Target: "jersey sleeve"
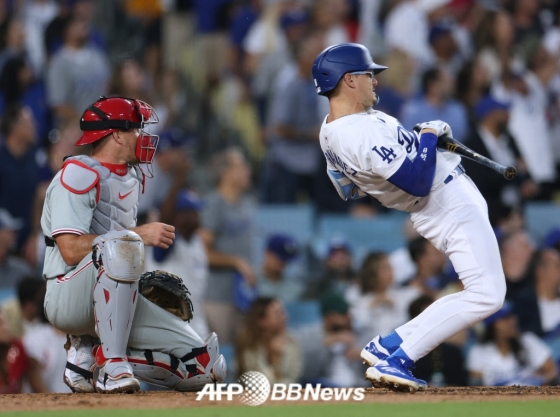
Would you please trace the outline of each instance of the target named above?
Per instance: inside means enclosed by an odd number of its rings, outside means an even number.
[[[95,188],[83,194],[77,194],[72,192],[63,186],[58,177],[53,185],[47,198],[50,205],[50,229],[51,237],[61,234],[68,233],[80,235],[88,234],[92,223],[93,213],[96,206],[96,190]]]
[[[366,123],[360,132],[363,139],[360,142],[360,146],[357,147],[358,152],[357,157],[361,168],[365,171],[369,171],[386,179],[390,178],[400,167],[408,156],[403,146],[399,144],[396,136],[387,124],[379,120]]]

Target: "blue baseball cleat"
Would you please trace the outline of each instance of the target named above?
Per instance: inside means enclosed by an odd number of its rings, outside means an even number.
[[[371,367],[377,364],[378,362],[387,360],[387,358],[397,350],[397,348],[387,349],[381,345],[380,338],[381,340],[381,336],[377,336],[365,346],[362,350],[360,355],[364,362],[366,364]],[[427,389],[428,385],[427,382],[421,379],[417,379],[415,378],[418,385],[417,389],[421,391]],[[370,380],[373,383],[374,387],[381,387],[385,384],[375,383],[368,378],[366,373],[366,379]]]
[[[367,344],[361,351],[360,356],[363,360],[366,365],[372,366],[376,365],[380,361],[385,360],[393,353],[398,349],[389,350],[382,346],[380,342],[381,336],[377,336]]]
[[[420,389],[426,389],[424,385],[413,376],[410,370],[413,366],[413,362],[409,359],[405,359],[398,356],[391,356],[385,360],[380,361],[374,366],[368,368],[366,372],[366,379],[376,386],[383,386],[397,391],[414,392]]]

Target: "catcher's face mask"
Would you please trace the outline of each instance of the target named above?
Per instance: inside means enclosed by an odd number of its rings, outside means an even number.
[[[154,109],[148,104],[140,100],[122,97],[102,97],[85,110],[80,121],[80,128],[84,133],[75,145],[86,145],[101,139],[112,132],[121,131],[128,131],[132,129],[140,129],[140,134],[137,140],[135,151],[135,155],[139,163],[147,164],[148,177],[153,177],[153,170],[151,166],[159,140],[158,136],[148,132],[150,125],[158,123],[159,119]]]

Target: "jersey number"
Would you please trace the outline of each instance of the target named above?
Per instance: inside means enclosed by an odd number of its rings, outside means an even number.
[[[382,160],[390,164],[396,156],[392,148],[387,149],[386,147],[382,146],[381,146],[380,150],[375,146],[371,149],[374,151],[382,158]]]

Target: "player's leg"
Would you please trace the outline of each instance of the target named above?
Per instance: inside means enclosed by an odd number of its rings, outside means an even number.
[[[103,393],[132,392],[140,390],[138,379],[134,378],[132,366],[128,362],[126,358],[127,346],[138,298],[138,283],[141,274],[144,270],[144,244],[140,236],[131,231],[125,230],[109,232],[96,238],[93,243],[93,254],[94,262],[98,268],[98,277],[93,292],[93,296],[96,330],[101,342],[100,346],[94,349],[95,359],[99,372],[96,382],[96,389]]]
[[[449,337],[483,319],[499,309],[505,297],[505,281],[496,240],[488,220],[486,204],[468,177],[462,175],[433,193],[412,215],[413,222],[419,233],[428,239],[438,248],[448,255],[465,288],[459,293],[444,297],[433,304],[417,317],[399,328],[390,336],[393,340],[392,346],[384,345],[390,355],[401,360],[413,362],[424,356]],[[367,369],[375,375],[375,368],[381,365]],[[384,338],[379,341],[383,344]]]
[[[128,359],[133,366],[135,376],[142,381],[181,391],[195,391],[200,389],[207,383],[222,382],[226,374],[226,366],[225,359],[220,355],[217,335],[213,333],[204,340],[185,322],[175,315],[168,312],[140,295],[129,341],[130,349]]]
[[[66,275],[56,279],[52,279],[47,282],[47,290],[45,298],[45,313],[50,323],[58,329],[67,333],[69,339],[65,345],[67,353],[67,361],[64,374],[64,380],[73,392],[88,393],[96,391],[92,384],[95,361],[93,355],[94,344],[98,343],[95,334],[93,304],[93,289],[97,276],[97,270],[92,262],[91,252],[83,259],[75,269]]]

